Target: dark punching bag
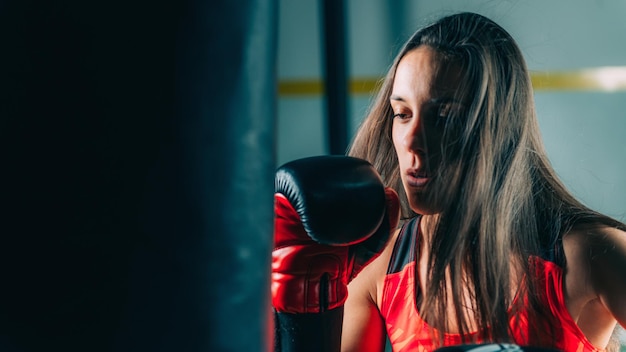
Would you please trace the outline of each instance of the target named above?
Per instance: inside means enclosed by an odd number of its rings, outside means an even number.
[[[2,214],[0,220],[0,351],[271,351],[272,331],[269,298],[269,274],[273,219],[275,76],[277,0],[217,1],[185,0],[160,1],[4,0],[0,4],[0,161]]]

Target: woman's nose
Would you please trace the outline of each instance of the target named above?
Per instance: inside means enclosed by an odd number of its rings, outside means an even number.
[[[426,147],[426,135],[424,125],[420,118],[414,117],[408,126],[404,138],[404,144],[407,149],[412,152],[416,153],[421,154],[425,153]]]

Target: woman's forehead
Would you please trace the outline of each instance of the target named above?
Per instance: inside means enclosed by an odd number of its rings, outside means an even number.
[[[423,45],[411,50],[404,55],[398,64],[394,78],[393,91],[392,95],[399,96],[416,94],[441,95],[454,95],[460,85],[462,77],[460,65],[453,61],[445,59],[434,49],[428,46]]]

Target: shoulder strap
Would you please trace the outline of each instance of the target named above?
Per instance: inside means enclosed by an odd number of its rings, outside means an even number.
[[[417,216],[410,220],[403,225],[396,240],[387,271],[387,274],[391,274],[399,272],[408,264],[414,262],[416,258],[416,249],[419,233],[419,220],[420,216]]]

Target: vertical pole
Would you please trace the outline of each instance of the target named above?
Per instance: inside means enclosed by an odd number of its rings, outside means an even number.
[[[323,10],[324,72],[325,76],[324,86],[326,94],[326,105],[327,131],[330,154],[345,154],[348,146],[348,123],[349,119],[348,98],[348,80],[347,57],[346,24],[345,0],[322,0]]]

